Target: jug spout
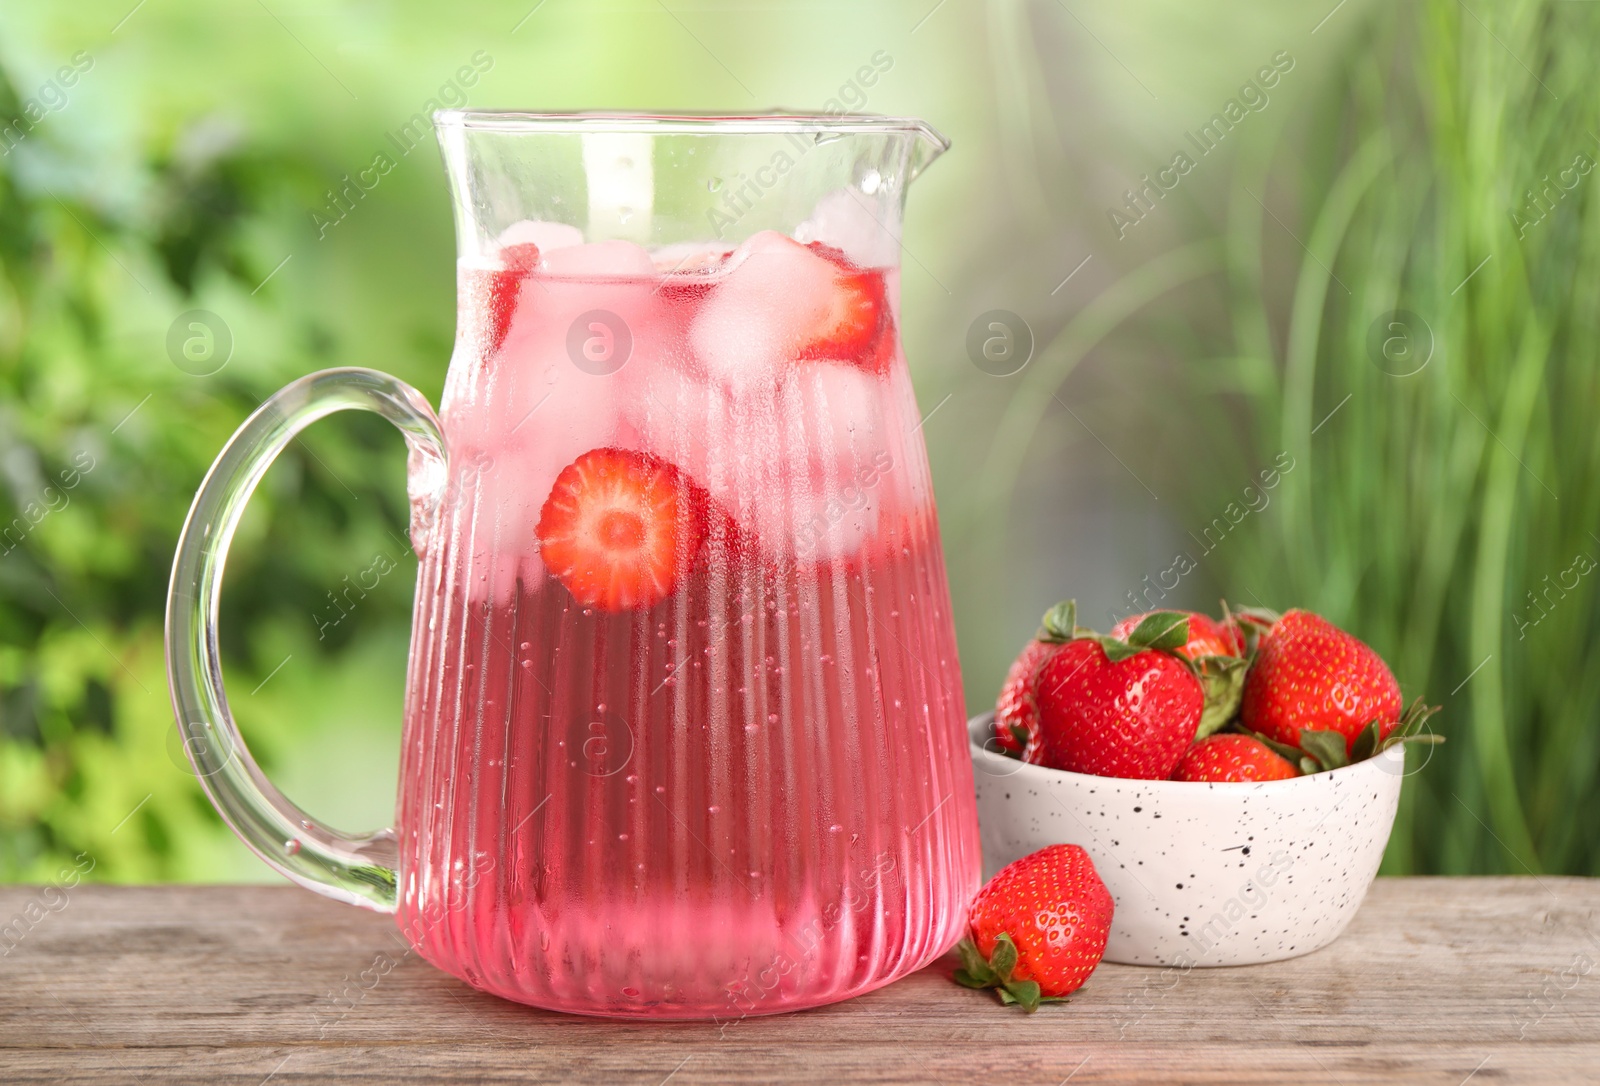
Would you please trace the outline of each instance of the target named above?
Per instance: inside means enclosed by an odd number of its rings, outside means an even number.
[[[913,126],[911,133],[913,140],[907,156],[907,181],[913,180],[921,174],[924,169],[949,149],[950,141],[925,121],[916,120],[909,122]]]

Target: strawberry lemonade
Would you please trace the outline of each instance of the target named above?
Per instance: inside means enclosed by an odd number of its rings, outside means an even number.
[[[835,247],[764,231],[731,248],[647,250],[624,240],[586,243],[574,227],[524,221],[503,232],[493,258],[461,265],[459,336],[441,413],[451,457],[448,479],[415,530],[421,562],[401,786],[400,927],[426,958],[488,990],[523,1002],[603,1015],[737,1018],[831,1002],[880,985],[925,964],[957,941],[979,873],[970,763],[949,602],[917,409],[898,337],[896,270],[859,264]]]

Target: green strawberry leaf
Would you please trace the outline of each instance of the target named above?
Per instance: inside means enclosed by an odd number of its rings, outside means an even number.
[[[1041,1001],[1041,988],[1037,982],[1030,980],[1010,982],[1000,989],[1002,1003],[1016,1002],[1029,1014],[1036,1012]]]
[[[1406,711],[1391,734],[1391,738],[1396,735],[1407,737],[1419,735],[1429,719],[1440,711],[1440,707],[1430,707],[1425,704],[1420,695]]]
[[[1350,749],[1349,758],[1351,763],[1363,761],[1371,757],[1377,752],[1378,746],[1379,723],[1375,720],[1368,723],[1357,736]]]
[[[1066,600],[1056,604],[1045,613],[1042,620],[1042,629],[1039,639],[1052,642],[1065,642],[1073,639],[1077,632],[1075,600]]]
[[[1302,775],[1310,775],[1324,771],[1324,767],[1314,758],[1308,755],[1300,755],[1298,762],[1298,767]]]
[[[1302,729],[1300,733],[1300,747],[1330,770],[1348,765],[1347,742],[1344,734],[1334,731]]]
[[[1384,740],[1378,747],[1378,752],[1380,753],[1394,746],[1407,744],[1438,745],[1445,742],[1445,737],[1430,733],[1402,736],[1392,735]]]
[[[963,939],[956,947],[964,965],[953,973],[953,980],[968,988],[995,988],[1002,1005],[1019,1005],[1030,1014],[1036,1011],[1041,1002],[1063,1001],[1063,997],[1045,997],[1037,981],[1012,978],[1018,962],[1018,950],[1010,935],[1003,933],[998,936],[994,951],[986,962],[972,939]]]
[[[1123,640],[1100,635],[1092,635],[1084,639],[1095,641],[1101,646],[1108,660],[1113,663],[1128,659],[1146,650]]]
[[[957,981],[970,987],[990,987],[997,983],[999,979],[990,965],[983,957],[971,938],[965,938],[959,943],[957,949],[964,967],[957,974]],[[974,983],[961,979],[963,974]]]
[[[1257,732],[1241,727],[1240,732],[1257,740],[1279,755],[1292,763],[1296,763],[1305,757],[1305,753],[1299,748],[1283,743]],[[1311,770],[1307,772],[1316,772]]]
[[[990,966],[1002,985],[1009,985],[1018,960],[1018,949],[1009,934],[1002,933],[998,938],[990,959]]]
[[[1187,613],[1174,611],[1155,611],[1146,616],[1127,637],[1128,643],[1140,649],[1151,648],[1172,652],[1182,648],[1189,641],[1189,619]]]
[[[1235,718],[1240,704],[1247,670],[1247,662],[1243,658],[1227,656],[1206,656],[1197,661],[1195,669],[1205,694],[1205,702],[1195,739],[1203,738],[1217,732]]]

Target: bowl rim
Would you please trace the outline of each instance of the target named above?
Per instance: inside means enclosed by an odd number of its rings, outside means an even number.
[[[1403,781],[1405,771],[1394,773],[1385,766],[1404,765],[1404,744],[1397,744],[1369,759],[1332,770],[1280,780],[1240,782],[1205,782],[1107,777],[1062,770],[1020,761],[986,748],[978,736],[990,733],[995,712],[991,710],[971,716],[966,724],[969,746],[977,771],[995,779],[1020,779],[1047,784],[1051,782],[1088,784],[1118,782],[1146,787],[1155,793],[1194,795],[1202,786],[1206,791],[1237,794],[1287,791],[1308,786],[1308,782],[1361,773],[1382,772]],[[979,758],[1001,759],[1019,768],[1005,774],[985,773]]]

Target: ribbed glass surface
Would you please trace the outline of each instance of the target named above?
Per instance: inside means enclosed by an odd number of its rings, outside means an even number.
[[[925,965],[959,938],[980,865],[953,626],[916,406],[897,338],[895,272],[875,269],[889,315],[870,359],[809,359],[746,373],[764,343],[747,322],[782,321],[785,298],[728,309],[731,278],[649,274],[598,278],[463,267],[461,329],[441,415],[452,464],[435,524],[423,535],[401,780],[399,924],[427,959],[493,993],[540,1006],[609,1016],[677,1017],[771,1013],[843,999]],[[593,449],[630,450],[672,466],[712,508],[711,528],[664,599],[620,610],[582,604],[542,561],[540,515],[561,470]],[[625,361],[614,370],[572,350],[571,329],[594,310],[619,318],[629,340]]]

